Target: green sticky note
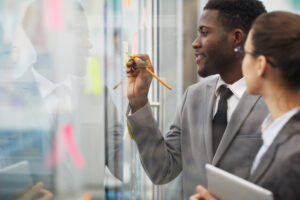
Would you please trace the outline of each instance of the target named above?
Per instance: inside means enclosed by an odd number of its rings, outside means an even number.
[[[290,0],[292,8],[295,9],[300,10],[300,0]]]
[[[98,95],[102,93],[102,84],[100,78],[99,67],[99,63],[97,57],[93,56],[90,56],[88,60],[88,69],[86,87],[86,93],[96,95]]]
[[[119,12],[121,7],[121,1],[119,0],[112,0],[113,4],[113,8],[114,12]]]

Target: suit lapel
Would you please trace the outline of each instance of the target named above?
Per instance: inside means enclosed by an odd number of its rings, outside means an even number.
[[[204,120],[204,124],[203,129],[205,140],[206,148],[208,156],[209,162],[211,163],[213,159],[213,151],[212,132],[212,115],[215,98],[214,92],[216,87],[217,81],[218,80],[216,77],[215,81],[210,84],[206,85],[205,92],[205,99],[203,104],[201,105],[203,106],[202,110],[204,111],[204,115],[202,115]],[[208,106],[207,104],[208,101]]]
[[[252,182],[257,183],[263,176],[268,169],[272,164],[273,162],[278,149],[279,149],[280,145],[284,144],[287,141],[292,138],[293,134],[298,133],[300,130],[300,122],[299,124],[300,118],[300,112],[298,112],[295,116],[291,118],[288,122],[282,129],[269,148],[263,157],[262,157],[260,162],[256,169],[252,175],[249,180]]]
[[[274,144],[271,145],[271,146],[262,158],[261,161],[252,175],[249,180],[252,182],[257,182],[269,167],[270,167],[274,160],[274,158],[276,154],[278,147],[278,143]]]
[[[214,157],[213,160],[212,164],[215,165],[217,164],[232,141],[238,132],[238,131],[245,120],[258,100],[259,100],[260,96],[256,96],[250,95],[246,92],[245,92],[235,110],[233,113],[231,118],[226,128],[222,139]]]

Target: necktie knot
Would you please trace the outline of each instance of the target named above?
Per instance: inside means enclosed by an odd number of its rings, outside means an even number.
[[[223,85],[219,88],[220,97],[220,101],[227,101],[227,99],[231,97],[233,93],[232,92],[230,89]]]

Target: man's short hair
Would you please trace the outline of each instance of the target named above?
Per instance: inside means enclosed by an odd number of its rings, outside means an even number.
[[[219,14],[218,18],[219,20],[227,31],[230,31],[234,29],[239,28],[243,30],[247,35],[252,25],[252,24],[257,17],[261,14],[266,12],[266,11],[265,7],[261,1],[257,0],[209,0],[205,7],[203,8],[206,10],[218,10]]]

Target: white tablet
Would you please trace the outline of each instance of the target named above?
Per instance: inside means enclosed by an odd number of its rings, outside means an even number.
[[[221,200],[273,200],[272,192],[259,186],[252,183],[241,178],[231,174],[214,166],[206,163],[207,178],[208,182],[208,189],[210,193],[216,197]]]

